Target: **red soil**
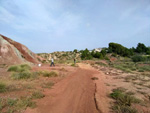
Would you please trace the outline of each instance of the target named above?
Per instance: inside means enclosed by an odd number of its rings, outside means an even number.
[[[53,88],[51,89],[46,89],[44,92],[46,96],[42,99],[37,100],[37,108],[33,109],[29,108],[24,112],[27,113],[108,113],[109,111],[107,103],[109,103],[106,96],[106,88],[103,82],[101,77],[101,73],[87,65],[83,64],[79,64],[79,67],[81,68],[75,68],[70,75],[65,78],[59,82],[55,84]],[[91,78],[96,75],[97,76],[99,76],[99,79],[97,81],[93,81]],[[51,68],[54,69],[56,68],[56,71],[58,68],[56,67]],[[43,69],[45,68],[46,70],[49,68],[45,67]],[[68,69],[70,69],[65,67],[66,71]],[[36,69],[37,68],[33,69],[36,70]],[[97,86],[100,85],[102,86]]]
[[[38,63],[38,61],[35,59],[36,58],[36,55],[34,53],[31,52],[32,56],[31,55],[29,55],[28,51],[29,52],[29,49],[26,47],[24,45],[20,44],[20,43],[16,42],[0,34],[0,36],[2,36],[5,40],[8,41],[10,44],[14,45],[20,52],[26,60],[33,63]],[[32,57],[33,56],[33,57]]]

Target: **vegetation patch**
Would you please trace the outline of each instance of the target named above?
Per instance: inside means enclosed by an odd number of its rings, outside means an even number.
[[[23,79],[27,79],[31,78],[32,73],[29,71],[22,71],[24,72],[12,73],[11,77],[16,80]]]
[[[51,88],[54,84],[54,83],[50,81],[41,85],[43,86],[41,87],[46,88]]]
[[[107,67],[107,64],[100,62],[95,62],[95,64],[96,64]]]
[[[48,72],[50,71],[39,71],[39,74],[44,76],[45,77],[57,77],[58,75],[58,73],[54,71]]]
[[[76,67],[76,64],[72,63],[74,64],[71,64],[71,66]]]
[[[39,91],[37,91],[33,93],[31,98],[34,99],[39,99],[45,97],[45,95]]]
[[[140,72],[149,71],[150,71],[150,65],[145,65],[143,66],[139,66],[137,67]]]
[[[0,83],[0,93],[7,91],[6,90],[6,84],[2,83]]]
[[[32,101],[33,100],[29,97],[22,97],[20,98],[0,98],[0,112],[2,112],[2,111],[7,109],[7,111],[5,112],[10,113],[21,112],[27,108],[27,107],[31,107],[32,108],[36,107],[36,103]]]
[[[20,109],[24,109],[28,107],[34,108],[35,107],[36,107],[35,101],[34,103],[30,97],[21,97],[21,98],[17,100],[16,107],[16,108],[22,110]]]
[[[31,67],[27,64],[22,64],[20,65],[15,65],[8,68],[9,73],[10,72],[13,72],[11,75],[12,78],[16,80],[25,79],[33,78],[37,78],[39,74],[39,72],[33,72],[29,71],[31,70]]]
[[[84,60],[89,60],[93,58],[103,59],[107,58],[105,59],[109,59],[106,57],[106,50],[104,49],[100,52],[92,50],[94,51],[90,52],[87,48],[84,50],[79,51],[81,52],[81,59]]]
[[[27,64],[23,64],[19,65],[14,65],[9,67],[8,70],[10,72],[21,72],[29,70],[31,70],[31,67]]]
[[[111,108],[117,113],[137,113],[137,110],[132,107],[132,103],[140,103],[140,100],[136,98],[135,97],[130,95],[121,89],[114,89],[112,93],[111,92],[110,97],[114,99],[115,101],[115,105]]]

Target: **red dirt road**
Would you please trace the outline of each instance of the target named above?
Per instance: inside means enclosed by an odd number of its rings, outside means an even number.
[[[107,104],[105,107],[103,104],[100,104],[99,105],[98,101],[106,103],[107,101],[105,98],[105,92],[100,92],[101,93],[104,95],[102,101],[99,100],[101,100],[98,93],[96,83],[98,80],[95,82],[91,79],[94,75],[98,75],[97,76],[100,74],[99,72],[84,64],[79,64],[79,66],[80,68],[75,69],[75,71],[69,76],[54,85],[52,89],[45,90],[45,92],[44,92],[46,96],[42,99],[39,99],[37,102],[37,107],[34,109],[29,108],[24,112],[27,113],[108,113],[107,108]],[[103,108],[102,109],[98,106],[102,107],[102,105],[103,105]],[[101,91],[103,90],[104,86],[102,89],[101,87]]]

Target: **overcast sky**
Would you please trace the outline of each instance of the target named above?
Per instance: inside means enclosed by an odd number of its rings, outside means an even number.
[[[141,42],[145,44],[146,46],[150,46],[150,0],[0,0],[0,34],[4,35],[27,46],[31,50],[36,53],[45,52],[61,51],[65,51],[77,49],[79,50],[87,48],[90,49],[101,47],[108,47],[108,43],[113,42],[119,43],[129,48],[133,46],[136,47],[137,43]]]

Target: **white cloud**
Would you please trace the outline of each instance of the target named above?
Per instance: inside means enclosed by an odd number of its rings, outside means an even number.
[[[22,13],[21,15],[16,15],[11,13],[5,9],[3,8],[6,6],[1,7],[1,9],[2,9],[0,13],[2,22],[11,23],[11,26],[17,30],[28,31],[45,32],[49,32],[57,36],[62,36],[66,33],[77,28],[79,26],[81,19],[80,15],[74,14],[63,9],[63,6],[60,1],[59,3],[58,0],[54,2],[49,2],[46,0],[44,2],[39,0],[23,1],[14,0],[15,5],[19,8],[19,12],[23,12]]]
[[[2,7],[0,7],[0,22],[3,23],[7,23],[8,24],[12,22],[15,18],[16,17],[12,14],[6,9]]]

